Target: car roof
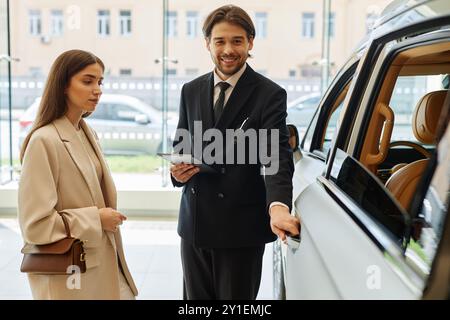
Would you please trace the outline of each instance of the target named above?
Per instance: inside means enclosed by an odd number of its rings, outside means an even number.
[[[364,37],[356,46],[354,51],[360,51],[367,47],[372,39],[380,37],[393,31],[399,28],[418,23],[418,22],[439,16],[450,16],[450,0],[394,0],[387,5],[375,22],[371,32]]]
[[[138,110],[144,113],[149,115],[153,121],[159,121],[161,118],[160,111],[151,106],[147,104],[141,100],[132,96],[117,94],[102,94],[99,104],[114,103],[121,103],[135,107]],[[21,117],[27,119],[32,118],[34,119],[38,110],[40,102],[43,97],[37,97],[29,108],[25,112]]]
[[[375,28],[380,26],[395,17],[405,12],[410,10],[416,6],[431,2],[433,0],[393,0],[384,8],[376,22],[374,26]]]

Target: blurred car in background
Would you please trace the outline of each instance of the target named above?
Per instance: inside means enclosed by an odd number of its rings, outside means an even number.
[[[155,154],[162,151],[162,112],[138,99],[131,96],[115,94],[102,94],[100,101],[95,111],[86,120],[89,125],[95,130],[98,136],[104,153],[110,155],[124,155]],[[19,122],[20,127],[19,142],[19,149],[31,128],[39,107],[41,98],[39,96],[22,116]],[[168,147],[171,147],[171,137],[175,132],[178,120],[176,114],[168,113]]]
[[[306,130],[319,104],[321,95],[317,92],[302,96],[291,101],[287,103],[287,123],[295,125],[299,131],[299,136],[302,137]]]

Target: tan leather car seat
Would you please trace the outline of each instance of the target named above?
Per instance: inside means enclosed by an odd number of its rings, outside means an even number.
[[[417,140],[424,144],[436,144],[436,133],[440,115],[442,110],[447,93],[447,89],[428,93],[420,99],[413,113],[412,122],[413,132]],[[394,172],[386,183],[386,186],[404,208],[408,210],[418,184],[428,164],[429,159],[422,159],[411,163]]]

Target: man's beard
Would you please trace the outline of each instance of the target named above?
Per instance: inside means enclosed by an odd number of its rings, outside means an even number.
[[[234,68],[230,71],[225,71],[220,64],[221,60],[220,60],[222,57],[218,59],[215,59],[215,65],[218,70],[223,74],[227,76],[231,76],[235,74],[242,68],[246,61],[245,59],[244,61],[238,60],[238,63],[235,68]]]

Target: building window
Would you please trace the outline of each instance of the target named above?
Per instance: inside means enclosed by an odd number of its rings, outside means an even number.
[[[186,76],[197,76],[199,71],[199,69],[197,68],[186,68]]]
[[[296,78],[296,70],[292,69],[290,70],[289,71],[289,78]]]
[[[119,72],[120,76],[131,76],[132,74],[132,69],[126,68],[124,69],[120,69]]]
[[[119,17],[120,31],[120,35],[125,36],[130,35],[131,33],[132,28],[131,25],[131,11],[129,10],[120,10]]]
[[[329,17],[329,36],[333,38],[335,37],[335,30],[336,26],[335,19],[335,14],[336,13],[332,12]]]
[[[315,17],[315,15],[316,14],[307,12],[302,14],[302,37],[305,38],[314,38]]]
[[[267,38],[267,13],[265,12],[256,12],[255,17],[255,21],[256,27],[255,25],[256,30],[256,34],[261,38]]]
[[[63,28],[64,24],[63,15],[63,11],[61,10],[52,10],[51,13],[51,35],[54,36],[59,36],[63,34]]]
[[[106,36],[110,35],[110,11],[108,10],[99,10],[97,14],[98,35],[102,36]]]
[[[198,35],[198,12],[190,11],[188,11],[186,15],[187,23],[187,37],[190,38],[196,38]]]
[[[175,69],[167,69],[167,75],[175,75],[173,76],[177,75],[177,70]]]
[[[41,14],[40,10],[30,10],[29,13],[29,29],[30,35],[37,36],[41,34]]]
[[[177,12],[173,11],[168,11],[167,14],[167,21],[166,32],[166,36],[171,37],[176,37],[177,35]]]

